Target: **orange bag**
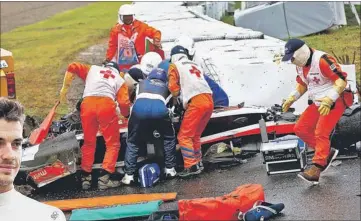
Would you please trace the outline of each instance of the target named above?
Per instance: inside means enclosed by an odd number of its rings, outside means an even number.
[[[263,186],[259,184],[248,184],[237,187],[238,188],[229,194],[225,195],[221,197],[209,198],[205,198],[186,200],[178,200],[179,216],[180,214],[179,220],[238,220],[238,215],[240,211],[245,212],[252,208],[255,202],[259,200],[265,201]]]

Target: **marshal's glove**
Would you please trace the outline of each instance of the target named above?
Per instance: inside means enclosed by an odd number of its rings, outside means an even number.
[[[287,100],[283,102],[282,106],[282,110],[283,112],[287,112],[292,104],[296,101],[307,91],[307,87],[299,83],[297,83],[296,88],[295,90],[291,92],[291,93],[287,99]]]
[[[64,86],[60,91],[60,102],[62,103],[66,103],[67,101],[67,96],[68,88],[64,88]]]
[[[68,90],[70,87],[71,82],[74,80],[75,76],[76,75],[70,72],[66,71],[63,82],[63,85],[60,91],[60,102],[62,103],[66,103],[67,99],[67,94]]]
[[[320,106],[319,106],[318,110],[320,114],[320,115],[325,116],[329,114],[332,106],[333,104],[333,103],[332,99],[326,96],[327,97],[325,97],[321,99],[315,100],[321,102]]]
[[[287,112],[290,107],[296,100],[294,96],[289,96],[291,97],[287,98],[288,99],[284,101],[282,105],[282,110],[283,112]]]

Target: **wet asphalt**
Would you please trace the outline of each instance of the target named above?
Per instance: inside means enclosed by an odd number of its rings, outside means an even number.
[[[273,220],[361,220],[360,204],[361,200],[360,181],[360,169],[361,159],[343,160],[341,165],[336,166],[332,166],[322,174],[319,186],[311,186],[304,181],[297,177],[297,173],[293,173],[273,175],[268,176],[265,167],[261,161],[261,155],[257,154],[256,156],[248,159],[246,163],[228,168],[212,168],[196,177],[189,179],[182,179],[178,178],[166,181],[162,181],[152,188],[129,187],[125,186],[100,192],[95,189],[88,191],[83,191],[78,189],[72,177],[64,178],[61,182],[42,188],[41,191],[35,193],[32,197],[40,201],[87,197],[117,195],[140,193],[153,193],[178,192],[177,199],[191,199],[195,198],[220,196],[228,193],[234,190],[237,186],[245,184],[254,183],[261,184],[265,191],[265,198],[267,202],[276,203],[285,203],[285,208],[280,216],[273,218]],[[160,209],[177,209],[177,201],[163,204]]]

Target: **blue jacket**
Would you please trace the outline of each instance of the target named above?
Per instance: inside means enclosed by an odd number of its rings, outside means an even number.
[[[152,71],[148,77],[148,78],[140,82],[138,86],[138,92],[136,96],[136,100],[133,106],[132,110],[132,114],[136,115],[139,119],[161,119],[169,116],[169,112],[165,102],[164,102],[170,94],[167,84],[167,80],[164,76],[164,74],[152,74]]]
[[[224,90],[214,81],[209,77],[206,75],[204,75],[205,79],[210,87],[212,91],[212,95],[215,108],[217,106],[229,106],[229,100],[228,96]]]

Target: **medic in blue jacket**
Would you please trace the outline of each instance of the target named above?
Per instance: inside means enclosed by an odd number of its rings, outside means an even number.
[[[127,147],[125,157],[125,175],[122,181],[125,184],[129,184],[134,181],[134,174],[136,171],[136,166],[139,148],[145,148],[147,140],[153,137],[153,132],[156,131],[163,137],[164,141],[165,165],[165,173],[166,177],[172,177],[176,176],[176,172],[175,168],[176,164],[175,152],[176,140],[174,128],[170,117],[168,108],[166,106],[166,100],[170,98],[170,93],[167,84],[167,74],[163,69],[155,68],[149,74],[147,78],[142,81],[137,85],[135,102],[134,103],[128,123],[128,130]]]

